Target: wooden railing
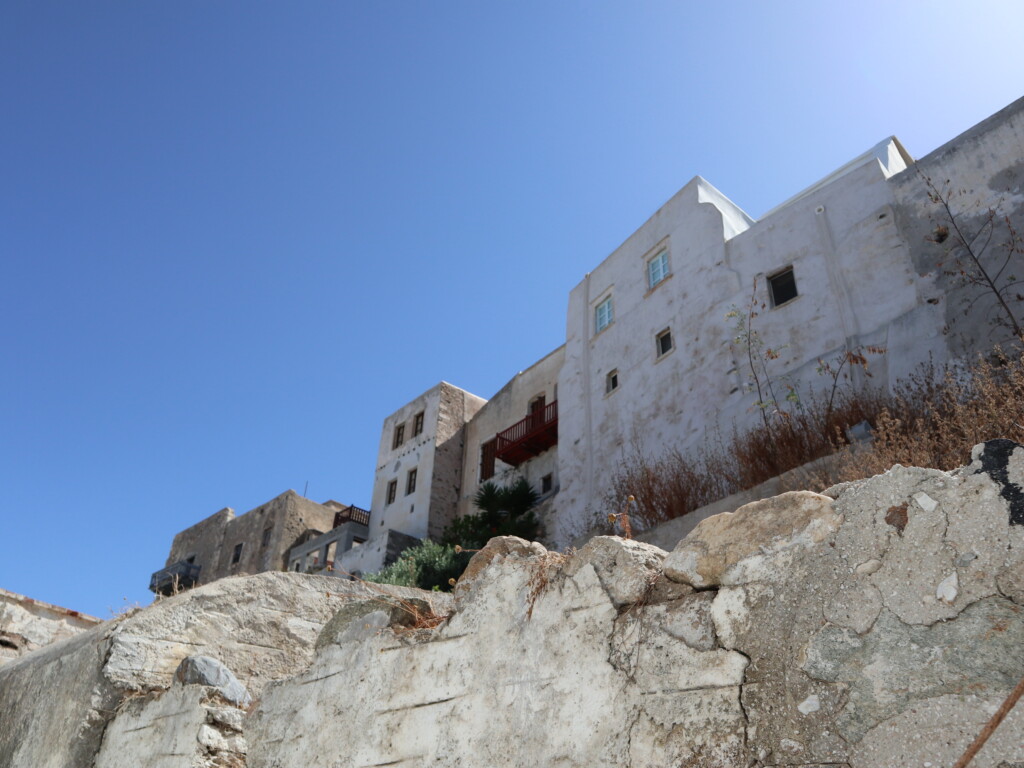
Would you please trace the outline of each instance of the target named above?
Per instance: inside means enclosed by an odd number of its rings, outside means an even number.
[[[515,467],[557,443],[557,429],[558,415],[557,400],[532,412],[519,422],[497,434],[495,454],[497,458]]]
[[[333,526],[335,528],[348,522],[352,522],[368,526],[369,524],[370,512],[353,505],[345,509],[336,512],[334,519]]]

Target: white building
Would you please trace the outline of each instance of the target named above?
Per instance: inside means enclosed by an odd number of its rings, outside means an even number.
[[[892,136],[756,221],[702,178],[694,178],[579,283],[569,294],[565,344],[516,376],[488,402],[443,382],[384,420],[371,508],[371,541],[364,545],[358,570],[371,572],[386,548],[383,537],[389,529],[418,538],[438,536],[454,515],[472,512],[472,498],[483,481],[506,483],[516,475],[525,477],[544,498],[541,510],[549,543],[563,547],[589,532],[607,513],[601,502],[619,460],[636,445],[651,457],[670,447],[685,450],[701,443],[710,427],[750,426],[758,417],[747,387],[748,372],[731,342],[735,332],[726,315],[730,308],[764,304],[756,322],[759,335],[784,353],[774,363],[773,375],[803,389],[821,384],[817,361],[863,345],[883,346],[887,353],[872,362],[873,381],[890,386],[930,359],[939,364],[997,341],[990,318],[961,311],[968,294],[937,267],[939,253],[927,237],[934,229],[924,177],[955,180],[975,207],[961,212],[969,224],[994,205],[1020,222],[1024,207],[1024,98],[916,163]]]

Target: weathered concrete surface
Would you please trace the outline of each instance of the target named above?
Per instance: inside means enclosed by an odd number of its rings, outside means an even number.
[[[395,630],[385,613],[363,614],[335,630],[307,673],[269,686],[249,721],[249,766],[303,766],[319,758],[327,766],[416,765],[844,766],[951,765],[1024,672],[1024,608],[1000,584],[1013,584],[1024,559],[1024,526],[1012,523],[1013,465],[1024,458],[1024,450],[991,444],[972,466],[955,473],[897,467],[884,475],[831,492],[838,496],[791,493],[704,522],[666,558],[657,548],[609,537],[597,539],[569,559],[511,539],[493,540],[458,587],[457,614],[433,631]],[[1024,717],[1016,712],[974,762],[979,767],[1024,761]],[[983,469],[1001,451],[1006,476]]]
[[[402,595],[419,594],[412,590],[369,587],[335,578],[279,573],[267,573],[249,577],[227,578],[159,602],[151,606],[25,656],[0,668],[0,765],[12,768],[91,766],[110,723],[120,718],[123,707],[134,701],[128,715],[137,721],[133,727],[173,711],[185,718],[204,718],[192,705],[156,703],[160,692],[172,687],[176,670],[186,656],[205,655],[222,662],[254,696],[270,681],[286,678],[308,667],[316,640],[325,623],[349,600],[370,598],[382,591]],[[163,749],[140,736],[139,749]],[[152,705],[138,704],[138,697],[155,700]],[[431,597],[443,606],[449,597]]]
[[[733,766],[741,759],[743,713],[738,699],[746,658],[722,648],[699,650],[665,632],[663,616],[646,621],[644,611],[664,608],[655,604],[620,613],[597,573],[614,561],[640,563],[659,550],[611,538],[581,554],[566,568],[565,558],[513,540],[497,539],[477,556],[484,567],[475,568],[457,613],[445,625],[428,632],[389,629],[383,611],[353,619],[343,640],[323,647],[309,670],[292,680],[269,686],[249,721],[249,766],[362,765],[677,765],[702,753],[710,765]],[[680,603],[704,598],[682,589]]]
[[[897,467],[882,475],[817,494],[788,494],[705,521],[670,554],[646,544],[605,536],[568,556],[513,538],[494,539],[475,557],[452,599],[407,590],[384,595],[329,578],[282,574],[223,580],[18,660],[0,670],[0,765],[195,768],[201,766],[276,768],[383,766],[687,766],[691,768],[770,768],[783,766],[873,768],[952,765],[1024,673],[1024,610],[1017,585],[1024,557],[1024,448],[1003,440],[976,448],[972,465],[953,473]],[[217,676],[169,676],[184,655],[209,655],[226,665],[257,698],[247,713],[206,685],[181,685],[182,681],[218,682]],[[993,768],[1024,763],[1024,710],[1017,708],[973,762],[971,768]]]
[[[102,620],[79,612],[33,599],[4,589],[0,589],[0,665],[37,649],[87,630],[99,624]]]

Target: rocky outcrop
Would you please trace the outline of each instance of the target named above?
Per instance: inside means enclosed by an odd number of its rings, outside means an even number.
[[[0,665],[36,650],[89,629],[101,623],[100,619],[72,610],[40,601],[0,588]]]
[[[27,768],[139,765],[158,766],[235,765],[240,757],[235,750],[239,742],[226,734],[237,725],[239,735],[247,694],[258,696],[268,683],[295,675],[309,666],[321,628],[347,603],[381,594],[412,595],[416,590],[369,587],[337,578],[266,572],[256,576],[229,578],[171,597],[20,658],[0,668],[0,765]],[[224,736],[224,749],[218,749],[217,733]],[[446,595],[432,599],[445,606]],[[195,657],[209,657],[197,664]]]
[[[368,591],[327,577],[275,574],[225,580],[158,604],[127,620],[28,656],[0,670],[0,727],[0,764],[18,766],[248,766],[254,768],[381,766],[685,766],[707,768],[951,766],[1024,673],[1024,527],[1014,504],[1024,499],[1024,448],[997,440],[976,449],[972,465],[953,473],[896,467],[886,474],[817,494],[785,494],[704,521],[670,553],[633,541],[601,536],[570,556],[514,539],[495,539],[475,557],[450,603],[425,593]],[[1012,711],[971,765],[992,768],[1024,762],[1024,709]],[[245,710],[244,702],[227,669],[256,700]],[[210,656],[222,665],[192,659],[175,675],[185,657]]]

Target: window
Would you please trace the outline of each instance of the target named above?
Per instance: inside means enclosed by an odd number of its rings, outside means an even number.
[[[609,372],[606,376],[606,383],[605,390],[606,394],[610,393],[617,389],[619,384],[618,379],[618,371],[616,369]]]
[[[667,250],[663,250],[647,262],[647,272],[649,289],[652,289],[665,279],[669,275],[668,254]]]
[[[613,315],[612,298],[609,296],[595,307],[595,334],[600,332],[613,322]]]
[[[494,476],[495,470],[496,439],[493,439],[481,445],[481,459],[480,480],[483,481],[487,480]]]
[[[553,486],[553,475],[550,473],[542,477],[541,481],[542,493],[547,493],[551,491]]]
[[[393,443],[392,449],[396,449],[404,443],[405,423],[396,426],[394,430]]]
[[[237,564],[240,560],[244,544],[240,543],[235,545],[231,561],[231,564]]]
[[[196,555],[191,555],[185,561],[189,564],[194,564]]]
[[[777,307],[790,301],[798,296],[795,280],[794,271],[792,267],[788,267],[782,271],[768,277],[768,282],[772,307]]]
[[[420,411],[414,418],[412,436],[415,437],[419,435],[423,432],[424,420],[424,412]]]
[[[397,480],[393,480],[388,483],[386,495],[386,505],[390,505],[395,501],[397,493]]]
[[[417,469],[414,468],[408,471],[405,495],[410,495],[416,490]]]
[[[271,537],[272,530],[272,526],[264,529],[263,533],[262,538],[261,546],[265,548],[269,545]]]
[[[660,358],[672,350],[673,346],[672,338],[670,329],[665,329],[665,330],[656,335],[656,343],[657,357]]]
[[[293,570],[297,573],[300,569],[300,561],[296,560],[293,564]]]

